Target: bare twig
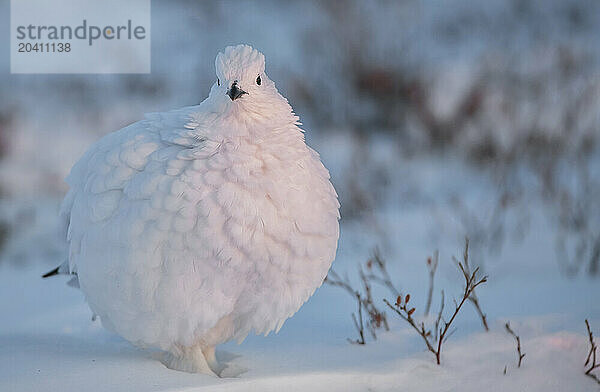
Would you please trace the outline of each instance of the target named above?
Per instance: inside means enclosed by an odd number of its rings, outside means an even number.
[[[334,270],[330,270],[330,271],[326,277],[324,282],[328,284],[342,288],[356,298],[358,303],[358,321],[356,315],[352,312],[352,318],[356,329],[359,335],[359,339],[353,340],[348,337],[348,341],[355,344],[365,344],[364,333],[364,329],[362,313],[362,308],[363,300],[361,294],[357,291],[353,289],[349,282],[348,278],[342,279]]]
[[[355,297],[357,291],[353,289],[348,280],[347,276],[343,279],[332,269],[331,269],[323,282],[330,285],[339,287],[345,290]]]
[[[595,369],[600,368],[600,363],[597,363],[597,351],[598,347],[595,342],[588,320],[586,318],[585,322],[588,334],[590,345],[590,349],[587,356],[584,366],[586,369],[585,374],[595,380],[600,385],[600,377],[596,374],[592,373]]]
[[[487,315],[482,311],[475,289],[471,294],[468,299],[472,304],[475,308],[481,320],[482,325],[486,332],[490,330],[487,321]],[[471,268],[469,264],[469,239],[465,237],[465,246],[463,254],[463,260],[462,264],[465,271],[468,275],[471,275]],[[458,265],[461,263],[453,256],[454,262]]]
[[[369,272],[365,277],[369,280],[378,283],[388,288],[394,296],[400,296],[401,294],[400,290],[397,289],[393,283],[391,278],[387,270],[385,260],[381,256],[379,249],[375,248],[373,252],[373,257],[369,259],[366,265]],[[379,273],[378,275],[374,270],[376,269]]]
[[[410,299],[410,295],[408,293],[403,302],[402,296],[398,296],[396,301],[394,305],[393,305],[386,299],[383,301],[403,319],[409,323],[419,334],[422,338],[428,349],[430,351],[435,354],[436,350],[433,343],[430,341],[431,331],[426,330],[424,323],[422,322],[418,326],[416,321],[411,317],[416,308],[408,308],[408,303]]]
[[[362,269],[363,268],[359,268],[359,273],[363,286],[365,294],[363,298],[363,304],[369,315],[368,327],[373,339],[377,338],[376,334],[376,330],[383,326],[386,331],[389,331],[389,326],[387,320],[386,314],[378,309],[375,305],[373,299],[372,294],[372,290],[368,279]]]
[[[433,257],[429,257],[427,260],[427,265],[429,272],[429,286],[427,300],[424,315],[428,316],[430,310],[432,299],[434,288],[434,280],[436,271],[438,266],[439,256],[439,251],[435,250]]]
[[[358,306],[358,320],[353,312],[352,317],[355,327],[359,334],[359,339],[353,340],[349,338],[347,339],[350,343],[363,345],[365,344],[364,329],[362,311],[362,303],[361,298],[359,293],[356,293],[356,295]]]
[[[395,304],[392,305],[389,301],[384,299],[385,303],[404,320],[419,334],[426,345],[428,350],[435,355],[437,364],[441,364],[441,355],[443,342],[454,332],[449,330],[464,304],[472,294],[476,287],[488,281],[486,276],[480,279],[476,276],[480,268],[476,268],[472,273],[467,273],[463,263],[459,262],[458,266],[465,280],[464,292],[460,301],[455,303],[455,309],[448,321],[445,321],[443,317],[443,300],[436,325],[436,335],[432,337],[431,331],[426,328],[423,322],[419,324],[412,318],[415,308],[407,306],[411,296],[407,294],[404,300],[401,295],[397,297]]]
[[[440,330],[439,327],[441,320],[442,322],[444,308],[445,306],[445,297],[444,290],[441,290],[441,299],[440,306],[434,327],[435,335],[434,334],[434,339],[436,342],[438,338],[438,334]]]
[[[518,368],[520,368],[522,363],[522,361],[526,354],[521,352],[521,341],[519,336],[511,329],[510,324],[508,321],[505,325],[505,327],[508,333],[515,338],[517,344],[518,362]]]
[[[359,339],[354,340],[348,339],[351,343],[362,344],[366,343],[364,335],[365,323],[365,319],[363,315],[363,307],[369,316],[366,320],[366,326],[374,340],[377,339],[376,330],[383,327],[385,330],[389,330],[386,314],[378,309],[373,302],[372,291],[369,281],[361,268],[359,272],[363,285],[364,295],[359,290],[354,289],[347,276],[343,279],[333,270],[331,270],[325,280],[327,284],[341,288],[356,298],[358,305],[358,317],[353,312],[352,316],[355,327],[359,335]]]

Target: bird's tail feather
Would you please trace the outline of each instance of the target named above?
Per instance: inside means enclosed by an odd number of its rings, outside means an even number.
[[[65,261],[60,265],[42,275],[42,278],[46,278],[58,275],[69,275],[73,277],[66,284],[72,287],[79,288],[79,282],[78,277],[76,272],[70,271],[68,261]]]
[[[60,266],[59,266],[55,268],[42,275],[42,278],[47,278],[52,276],[57,275],[59,274]]]
[[[74,274],[77,275],[75,273],[70,271],[69,267],[68,260],[65,260],[63,263],[51,270],[42,275],[42,278],[46,278],[51,277],[57,275],[70,275]]]

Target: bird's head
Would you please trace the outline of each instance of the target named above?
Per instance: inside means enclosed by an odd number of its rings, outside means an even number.
[[[263,54],[247,45],[228,46],[223,52],[217,55],[215,63],[217,78],[216,83],[219,91],[227,95],[232,102],[244,98],[249,98],[253,95],[260,95],[268,87],[269,81],[265,73],[265,59]]]
[[[237,113],[250,113],[266,115],[275,112],[284,113],[276,108],[292,113],[286,99],[279,94],[274,84],[265,73],[265,58],[262,53],[248,45],[228,46],[216,56],[215,65],[217,78],[210,92],[210,98],[225,111],[233,111]]]

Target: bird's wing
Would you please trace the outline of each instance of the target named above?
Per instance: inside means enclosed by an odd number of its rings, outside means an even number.
[[[110,216],[118,206],[118,201],[124,193],[133,198],[150,197],[148,189],[142,189],[141,186],[152,187],[150,176],[159,174],[151,171],[157,167],[156,162],[166,159],[172,150],[180,150],[184,146],[188,148],[196,147],[202,142],[191,131],[191,127],[185,127],[189,120],[188,114],[190,107],[165,113],[152,113],[146,115],[146,119],[132,124],[120,130],[107,135],[92,146],[73,167],[66,180],[70,188],[61,205],[60,214],[64,224],[67,239],[70,244],[69,263],[69,272],[77,272],[76,256],[79,252],[81,236],[85,231],[85,225],[101,221]],[[78,214],[74,219],[73,214]]]
[[[107,325],[131,341],[142,341],[166,349],[174,341],[182,342],[215,325],[218,320],[233,309],[239,285],[232,284],[235,273],[224,268],[214,256],[225,240],[210,228],[223,226],[225,217],[214,212],[203,216],[199,204],[213,202],[204,200],[210,190],[202,179],[204,164],[197,170],[193,167],[202,157],[214,154],[216,144],[198,136],[203,126],[190,120],[189,109],[148,115],[146,119],[106,136],[94,145],[73,168],[67,180],[71,188],[62,204],[61,213],[67,225],[67,237],[69,244],[69,270],[78,273],[80,284],[92,309]]]

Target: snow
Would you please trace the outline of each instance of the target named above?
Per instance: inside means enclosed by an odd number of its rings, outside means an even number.
[[[91,315],[78,291],[65,287],[62,280],[41,281],[38,269],[8,270],[4,268],[0,280],[3,313],[12,315],[2,322],[0,334],[0,389],[14,391],[36,390],[42,384],[47,390],[128,391],[133,389],[150,391],[187,390],[285,390],[396,390],[400,386],[416,391],[453,390],[478,391],[487,386],[494,390],[522,390],[537,391],[560,390],[594,390],[594,384],[582,374],[582,364],[587,348],[579,316],[591,310],[598,316],[598,305],[592,305],[591,297],[578,304],[573,297],[600,294],[597,286],[588,281],[569,281],[559,286],[537,285],[517,293],[498,288],[480,291],[486,310],[511,315],[512,326],[521,334],[526,355],[522,369],[516,369],[515,342],[502,330],[500,322],[495,322],[490,333],[474,332],[467,337],[451,338],[443,358],[444,364],[439,368],[428,353],[423,352],[420,341],[406,326],[395,322],[390,333],[382,334],[380,339],[363,347],[347,344],[344,336],[352,334],[344,294],[325,286],[276,336],[250,338],[240,346],[233,344],[222,347],[218,353],[228,364],[250,369],[233,380],[171,371],[156,360],[157,353],[137,349],[118,337],[107,332],[90,319]],[[547,309],[539,309],[536,316],[535,305],[543,295],[565,290],[574,294]],[[508,294],[502,299],[507,305],[497,308],[492,297],[502,298],[502,293]],[[533,293],[532,300],[527,301],[527,292]],[[343,303],[342,309],[336,309],[336,303]],[[525,312],[532,316],[515,316]],[[507,375],[501,374],[507,365]],[[568,325],[567,331],[560,325]]]
[[[373,391],[598,391],[598,386],[582,373],[588,346],[583,319],[587,319],[600,339],[600,283],[583,268],[570,275],[563,252],[557,252],[557,240],[573,241],[569,251],[574,255],[579,238],[598,237],[600,218],[600,161],[598,123],[600,5],[593,0],[510,2],[505,0],[429,2],[386,2],[380,7],[357,1],[341,8],[312,1],[281,5],[277,2],[153,2],[152,75],[8,75],[9,56],[0,57],[0,198],[0,390],[122,391],[274,390]],[[427,291],[426,258],[439,248],[440,260],[432,309],[436,309],[441,288],[448,298],[459,295],[462,283],[450,256],[461,256],[465,234],[471,238],[471,259],[490,280],[476,290],[492,330],[484,333],[472,305],[466,304],[456,322],[457,329],[444,346],[441,367],[406,323],[389,314],[391,330],[360,346],[346,342],[357,337],[350,315],[357,310],[353,298],[338,288],[324,285],[276,335],[249,337],[241,346],[233,343],[218,347],[217,356],[229,365],[229,379],[169,371],[158,359],[159,353],[135,347],[103,329],[92,317],[81,293],[65,284],[66,278],[40,279],[40,275],[65,260],[65,245],[59,235],[58,206],[67,189],[63,177],[88,146],[103,135],[142,118],[142,114],[195,104],[205,97],[215,78],[213,56],[228,43],[252,43],[267,55],[267,71],[306,125],[306,137],[330,170],[342,204],[341,239],[334,269],[358,286],[357,266],[365,263],[375,245],[380,247],[396,284],[411,295],[420,316]],[[365,72],[382,71],[388,76],[425,90],[424,102],[437,121],[451,120],[473,88],[481,88],[481,108],[436,150],[414,106],[392,106],[358,90],[354,82]],[[587,229],[574,219],[575,232],[561,227],[563,216],[564,199],[550,200],[534,165],[553,169],[560,196],[573,195],[573,209],[589,220]],[[518,370],[515,343],[502,327],[507,320],[521,337],[526,358]],[[488,142],[498,153],[482,164],[469,155]],[[373,121],[399,112],[401,124],[393,130]],[[493,213],[506,190],[515,198],[497,219]],[[530,137],[551,141],[527,150]],[[390,295],[379,287],[374,295],[379,304]],[[555,145],[575,153],[556,157]],[[0,2],[0,16],[8,15],[8,1]],[[576,149],[581,145],[592,146],[589,156]],[[367,53],[359,63],[352,54],[360,50]],[[0,39],[0,50],[8,51],[8,41]],[[589,171],[578,173],[582,161]],[[503,156],[517,161],[508,165]]]

